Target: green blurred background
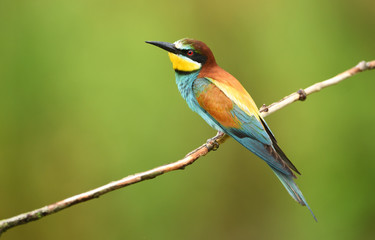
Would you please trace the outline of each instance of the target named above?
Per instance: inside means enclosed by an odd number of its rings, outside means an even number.
[[[27,1],[1,0],[0,8],[0,220],[43,206],[129,175],[177,160],[216,133],[197,115],[188,109],[174,82],[174,74],[166,52],[146,44],[144,40],[173,41],[186,37],[202,40],[211,47],[219,64],[239,79],[258,104],[269,104],[301,88],[333,76],[355,65],[361,60],[375,60],[375,2],[370,0],[348,1],[309,1],[287,0],[252,1],[238,0],[226,2],[194,0],[190,1],[105,1],[39,0]],[[307,102],[294,104],[266,118],[284,151],[303,174],[297,181],[319,221],[315,223],[308,210],[295,203],[267,166],[234,141],[229,141],[185,170],[172,173],[122,189],[39,220],[10,230],[3,235],[4,239],[375,239],[375,202],[374,103],[375,71],[368,71],[357,75],[335,86],[308,97]]]

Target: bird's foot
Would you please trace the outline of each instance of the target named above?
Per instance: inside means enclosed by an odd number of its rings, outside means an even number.
[[[188,153],[185,157],[186,157],[193,154],[201,149],[203,148],[201,147],[206,147],[210,152],[211,150],[216,151],[219,147],[219,145],[225,141],[229,136],[224,133],[220,131],[218,131],[217,135],[212,138],[208,139],[205,144],[198,148]]]
[[[219,148],[220,144],[218,140],[219,140],[225,136],[225,133],[224,133],[220,131],[218,131],[217,135],[212,138],[208,139],[205,144],[207,149],[210,150],[216,151]]]
[[[205,145],[208,150],[212,150],[215,151],[219,148],[220,144],[213,138],[209,139],[208,139]]]

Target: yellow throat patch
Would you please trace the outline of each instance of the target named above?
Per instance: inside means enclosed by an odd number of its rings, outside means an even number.
[[[172,53],[168,53],[170,59],[173,65],[173,69],[175,70],[187,72],[195,71],[201,68],[201,64],[192,60],[188,59],[189,58],[184,58]]]

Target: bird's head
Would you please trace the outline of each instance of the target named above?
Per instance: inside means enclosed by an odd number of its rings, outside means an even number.
[[[207,45],[203,42],[191,39],[185,38],[172,43],[163,42],[155,41],[147,41],[145,42],[159,47],[167,51],[169,55],[171,61],[173,65],[174,70],[180,72],[187,72],[185,73],[194,72],[200,70],[203,66],[207,66],[209,65],[216,64],[214,57],[211,51]]]

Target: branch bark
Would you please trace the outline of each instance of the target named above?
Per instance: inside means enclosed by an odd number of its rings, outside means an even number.
[[[165,173],[179,169],[183,169],[187,166],[193,163],[200,157],[205,155],[211,151],[217,149],[219,145],[223,143],[228,136],[219,132],[216,136],[210,139],[204,144],[199,147],[188,154],[182,159],[172,163],[154,168],[154,169],[128,176],[119,180],[112,182],[97,188],[71,197],[43,207],[32,211],[28,212],[6,219],[0,221],[0,235],[9,229],[32,221],[38,220],[46,216],[60,211],[69,207],[98,197],[106,193],[146,180],[152,179]],[[375,68],[375,60],[368,62],[362,61],[354,67],[343,72],[330,79],[317,83],[304,89],[301,89],[268,106],[263,105],[260,110],[261,117],[265,117],[275,112],[296,101],[304,101],[308,95],[318,92],[322,89],[338,83],[362,71],[373,69]]]

